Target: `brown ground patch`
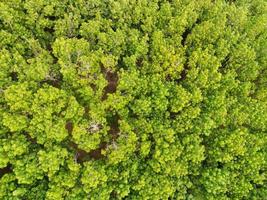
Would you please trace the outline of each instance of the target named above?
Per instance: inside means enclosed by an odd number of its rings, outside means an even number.
[[[117,139],[119,135],[120,130],[119,127],[119,123],[118,123],[120,118],[119,117],[117,114],[116,115],[112,117],[112,120],[109,126],[110,126],[110,128],[108,132],[111,136],[113,140]]]
[[[89,155],[90,157],[95,159],[96,160],[103,158],[104,158],[104,155],[101,154],[101,150],[106,148],[107,147],[107,143],[105,142],[102,143],[98,146],[100,147],[96,149],[89,152]]]
[[[12,166],[9,164],[8,166],[4,168],[0,168],[0,178],[5,175],[5,174],[13,172],[12,171]]]
[[[75,151],[75,159],[77,162],[78,163],[82,163],[91,159],[92,158],[96,160],[103,158],[104,158],[104,155],[101,154],[101,150],[105,148],[106,148],[107,144],[105,142],[101,143],[97,149],[92,150],[89,152],[87,152],[83,150],[78,148],[78,145],[73,142],[71,142],[70,145]]]
[[[107,99],[108,94],[111,93],[115,93],[116,91],[117,86],[118,82],[118,74],[115,72],[113,72],[109,70],[107,70],[103,67],[102,66],[101,70],[103,74],[104,74],[106,79],[108,82],[107,86],[104,89],[103,95],[102,97],[102,101],[106,99]]]
[[[73,129],[73,123],[71,122],[67,122],[65,126],[65,127],[67,130],[69,134],[71,134]]]

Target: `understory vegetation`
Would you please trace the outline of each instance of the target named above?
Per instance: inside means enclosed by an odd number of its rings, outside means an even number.
[[[263,200],[267,198],[267,1],[261,0],[81,0],[0,0],[0,200],[80,200],[89,199],[98,200],[119,199],[142,200],[176,199],[183,200]]]

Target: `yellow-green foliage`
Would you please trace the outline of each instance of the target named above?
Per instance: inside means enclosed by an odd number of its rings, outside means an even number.
[[[267,198],[267,4],[264,0],[90,0],[0,0],[0,200],[42,200],[129,199],[140,200],[151,199],[232,200],[249,199],[262,200]]]

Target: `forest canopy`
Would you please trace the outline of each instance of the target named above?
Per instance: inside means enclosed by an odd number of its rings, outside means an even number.
[[[122,199],[145,200],[175,199],[180,200],[264,200],[267,196],[267,0],[25,0],[0,0],[0,199],[7,200],[81,200],[90,199],[95,200]]]

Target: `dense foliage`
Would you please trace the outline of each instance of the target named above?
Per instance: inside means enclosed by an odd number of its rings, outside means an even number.
[[[267,16],[267,4],[264,0],[72,0],[0,0],[0,178],[0,200],[35,200],[132,199],[141,200],[145,199],[232,200],[247,199],[262,200],[267,198]]]

